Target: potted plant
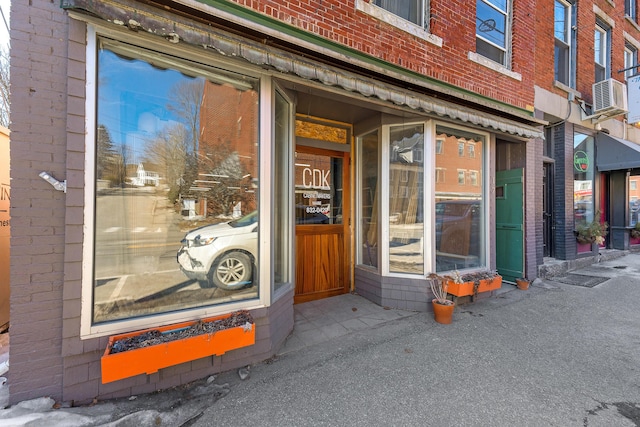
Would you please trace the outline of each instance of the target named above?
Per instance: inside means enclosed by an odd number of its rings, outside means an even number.
[[[454,310],[455,304],[453,301],[447,299],[448,292],[447,291],[449,279],[433,273],[428,276],[430,283],[431,290],[435,298],[432,301],[432,306],[433,308],[435,321],[442,324],[450,324],[452,321],[452,315]]]
[[[608,222],[601,222],[597,219],[600,215],[596,214],[591,222],[584,222],[578,225],[575,232],[578,243],[583,244],[591,244],[596,243],[600,245],[604,243],[605,237],[608,233]]]
[[[640,239],[640,222],[637,222],[634,227],[630,230],[630,234],[631,238],[638,239]]]
[[[457,297],[468,296],[477,297],[480,292],[494,291],[500,288],[502,283],[502,277],[497,272],[493,271],[485,270],[461,274],[456,269],[452,274],[448,281],[448,293]]]
[[[530,285],[530,281],[526,278],[516,278],[516,284],[518,289],[521,290],[528,290],[528,289]]]

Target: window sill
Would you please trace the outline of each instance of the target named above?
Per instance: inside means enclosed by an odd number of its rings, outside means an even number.
[[[522,81],[522,77],[521,74],[510,70],[502,65],[497,63],[474,52],[468,52],[468,59],[478,64],[498,72],[519,81]]]
[[[381,8],[372,4],[368,3],[363,0],[356,0],[355,5],[356,10],[357,10],[395,27],[403,31],[428,42],[438,47],[442,47],[442,39],[428,32],[423,28]]]
[[[581,92],[578,91],[570,87],[559,81],[554,81],[553,86],[564,91],[568,93],[572,93],[577,98],[582,98]]]
[[[630,16],[626,15],[625,16],[625,20],[631,24],[636,30],[640,31],[640,26],[636,20],[636,19]]]

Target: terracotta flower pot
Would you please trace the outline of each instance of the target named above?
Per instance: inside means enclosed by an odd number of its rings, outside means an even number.
[[[522,278],[518,278],[517,280],[516,278],[516,283],[519,290],[526,290],[528,289],[530,284],[529,280]]]
[[[435,321],[442,324],[448,324],[452,323],[452,317],[455,305],[451,300],[449,304],[443,304],[439,303],[437,299],[433,299],[432,302],[434,313]]]

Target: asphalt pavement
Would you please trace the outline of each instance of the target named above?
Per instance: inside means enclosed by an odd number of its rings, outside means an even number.
[[[514,289],[456,307],[452,325],[436,324],[431,313],[413,313],[274,357],[243,372],[227,372],[185,386],[154,394],[104,402],[84,407],[51,409],[53,402],[46,399],[25,402],[0,411],[0,426],[11,425],[139,426],[154,425],[189,426],[491,426],[640,426],[640,264],[640,254],[629,255],[588,266],[552,280],[536,279],[528,291]]]

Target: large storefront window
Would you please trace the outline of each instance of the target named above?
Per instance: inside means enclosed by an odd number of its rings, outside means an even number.
[[[424,274],[424,268],[424,169],[424,124],[409,126],[394,126],[390,127],[389,162],[389,272],[402,273]]]
[[[574,133],[574,155],[573,159],[574,191],[574,214],[575,226],[591,222],[594,218],[594,196],[593,192],[594,176],[594,138],[588,135],[579,133]]]
[[[436,130],[435,206],[436,272],[484,266],[487,261],[484,249],[486,236],[485,227],[484,172],[485,136],[437,125]]]
[[[629,222],[628,226],[635,227],[640,221],[640,175],[630,175],[628,178],[628,195],[629,217]]]
[[[379,135],[378,130],[368,134],[358,138],[360,164],[359,183],[360,194],[359,195],[359,215],[361,222],[358,232],[358,240],[361,247],[358,253],[358,264],[378,268],[378,220],[379,210],[378,206],[379,200],[380,183],[378,171],[379,154],[378,156]]]
[[[257,79],[185,61],[155,52],[139,49],[115,41],[101,40],[98,55],[95,208],[95,240],[93,306],[93,324],[254,298],[258,297],[257,275],[258,259],[258,83]],[[280,272],[288,271],[286,266],[279,265]]]

